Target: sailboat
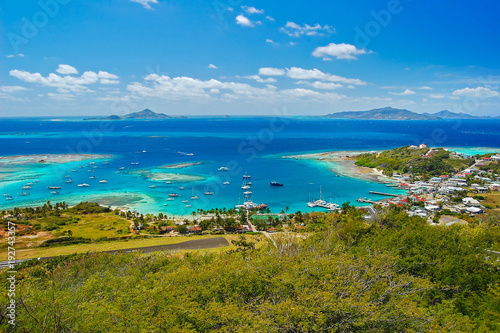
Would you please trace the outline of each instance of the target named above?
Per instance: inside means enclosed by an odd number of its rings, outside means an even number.
[[[213,192],[212,192],[208,190],[208,186],[206,186],[204,194],[207,195],[213,195]]]
[[[241,188],[241,189],[245,190],[250,189],[250,187],[244,180]]]
[[[197,200],[198,198],[194,193],[194,186],[192,189],[192,195],[191,200]]]

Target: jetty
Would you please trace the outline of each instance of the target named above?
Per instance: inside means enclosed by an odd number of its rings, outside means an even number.
[[[357,198],[357,202],[362,203],[366,203],[375,204],[376,202],[370,199],[363,198],[359,198],[358,200]]]
[[[396,194],[391,194],[382,192],[374,191],[369,191],[370,194],[381,195],[386,196],[397,197],[400,195]]]

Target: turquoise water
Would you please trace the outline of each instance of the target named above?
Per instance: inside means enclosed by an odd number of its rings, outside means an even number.
[[[492,153],[500,153],[500,149],[496,148],[479,147],[475,148],[463,148],[457,147],[455,148],[449,148],[450,151],[452,151],[466,155],[472,156],[476,155],[480,155]]]
[[[11,161],[0,161],[0,188],[15,199],[8,201],[1,199],[0,208],[41,204],[47,200],[64,201],[72,204],[85,200],[91,200],[114,206],[125,207],[145,213],[149,212],[186,215],[199,208],[233,207],[244,200],[242,185],[244,172],[251,175],[252,200],[257,203],[266,203],[274,213],[288,208],[292,211],[310,211],[306,204],[308,200],[318,198],[321,186],[323,199],[340,204],[346,201],[354,203],[359,196],[378,200],[382,197],[369,195],[369,191],[395,192],[382,184],[345,177],[337,177],[329,169],[328,164],[308,160],[282,159],[283,155],[328,151],[388,149],[405,145],[425,143],[431,146],[460,147],[468,149],[475,147],[500,147],[499,121],[462,121],[458,124],[452,121],[350,121],[309,118],[196,118],[155,121],[80,121],[73,119],[54,121],[43,119],[0,119],[0,156],[43,154],[93,154],[110,156],[94,156],[88,160],[63,163],[36,163],[16,164]],[[28,196],[21,196],[21,187],[37,179]],[[201,163],[183,168],[162,168],[177,163]],[[62,186],[58,194],[50,194],[47,186]],[[275,180],[284,183],[284,187],[270,187],[269,182]],[[168,194],[176,192],[180,195],[173,201],[167,201]],[[216,171],[220,166],[229,166],[230,172]],[[73,183],[66,185],[67,176],[73,179]],[[88,183],[91,187],[77,187],[82,183]],[[214,192],[210,197],[203,194],[207,191]],[[199,200],[189,200],[194,193]],[[108,183],[98,183],[105,178]],[[182,200],[188,200],[189,208]],[[231,185],[223,185],[228,180]]]

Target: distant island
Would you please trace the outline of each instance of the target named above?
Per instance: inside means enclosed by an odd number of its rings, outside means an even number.
[[[156,113],[149,109],[144,109],[143,111],[137,112],[127,114],[121,117],[116,115],[112,115],[107,117],[101,118],[87,118],[84,120],[116,120],[139,119],[166,119],[185,118],[187,117],[182,116],[170,116],[163,113]]]
[[[441,111],[433,114],[427,113],[420,114],[404,109],[400,109],[389,107],[383,107],[385,108],[374,109],[366,111],[348,111],[329,114],[321,117],[336,119],[348,119],[371,120],[429,120],[452,119],[496,119],[493,117],[488,117],[474,116],[464,113],[456,113],[446,110]]]

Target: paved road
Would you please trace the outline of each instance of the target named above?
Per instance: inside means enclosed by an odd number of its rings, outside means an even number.
[[[215,237],[217,238],[212,238],[192,240],[174,244],[162,245],[146,247],[138,248],[125,249],[105,251],[103,252],[108,253],[114,253],[121,252],[125,253],[136,252],[148,253],[157,251],[174,250],[195,250],[215,248],[229,246],[229,242],[223,237]],[[7,261],[2,261],[0,264],[0,268],[5,268],[9,265]],[[16,265],[24,261],[29,259],[23,260],[16,260]],[[38,260],[46,259],[55,258],[53,257],[42,257]]]

